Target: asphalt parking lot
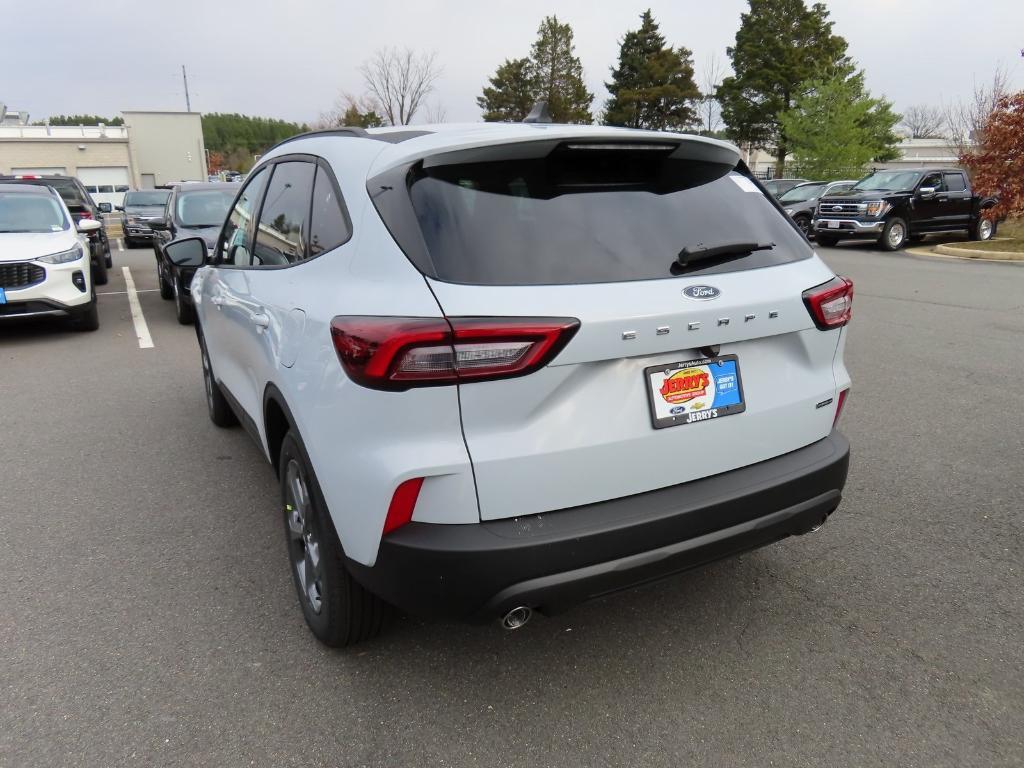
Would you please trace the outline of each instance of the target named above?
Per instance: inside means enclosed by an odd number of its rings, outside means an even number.
[[[275,477],[243,430],[218,430],[207,419],[194,331],[176,324],[171,303],[160,300],[151,251],[114,252],[115,266],[100,302],[101,330],[84,335],[42,325],[0,328],[0,390],[3,394],[0,511],[0,766],[429,766],[1018,766],[1024,763],[1024,457],[1024,266],[889,255],[856,244],[822,251],[828,263],[856,283],[855,313],[846,353],[855,388],[841,424],[855,451],[844,503],[823,531],[529,624],[522,632],[397,618],[381,639],[342,653],[320,647],[304,626],[287,568]],[[121,267],[129,266],[153,346],[140,349]]]

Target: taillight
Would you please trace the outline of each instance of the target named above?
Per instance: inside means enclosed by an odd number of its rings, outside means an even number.
[[[84,211],[79,214],[80,221],[82,219],[92,219],[93,217],[90,211]]]
[[[377,389],[403,390],[416,386],[428,386],[497,379],[526,375],[544,366],[568,343],[579,327],[579,321],[571,318],[482,318],[470,317],[436,318],[354,317],[335,317],[331,324],[332,339],[340,361],[351,379],[364,386]]]
[[[803,299],[817,327],[822,330],[827,330],[843,326],[848,323],[852,316],[853,285],[852,281],[844,277],[837,277],[828,282],[803,292]]]
[[[841,415],[850,390],[849,387],[838,392],[837,405],[833,423],[833,427],[835,427]]]

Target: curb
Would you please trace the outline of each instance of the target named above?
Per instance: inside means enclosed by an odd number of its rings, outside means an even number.
[[[935,246],[935,252],[947,256],[990,261],[1024,261],[1024,252],[994,251],[962,248],[942,244]]]
[[[905,248],[902,252],[914,256],[945,260],[957,260],[975,262],[981,262],[1005,264],[1019,264],[1024,265],[1024,259],[1019,258],[1020,254],[1013,254],[1018,258],[1010,259],[996,259],[976,257],[969,257],[958,254],[948,255],[936,252],[934,248],[926,248],[916,247],[914,248]]]

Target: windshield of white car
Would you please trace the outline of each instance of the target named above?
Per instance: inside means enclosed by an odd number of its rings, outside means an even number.
[[[897,191],[913,189],[920,176],[918,172],[898,171],[878,171],[859,181],[853,186],[853,190]]]
[[[798,186],[791,189],[781,196],[779,199],[780,204],[804,202],[818,196],[826,185],[824,184],[808,184]]]
[[[70,225],[61,207],[56,200],[47,195],[12,192],[0,193],[0,233],[48,233],[66,230]]]
[[[237,190],[233,189],[197,190],[179,194],[176,204],[176,212],[180,225],[184,227],[197,228],[219,226],[223,225]]]
[[[169,190],[154,190],[152,191],[139,191],[127,193],[124,200],[124,206],[161,206],[165,205],[169,194]]]

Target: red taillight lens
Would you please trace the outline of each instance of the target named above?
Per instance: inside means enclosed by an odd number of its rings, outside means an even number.
[[[822,330],[827,330],[843,326],[849,322],[852,314],[853,288],[852,281],[844,277],[837,277],[828,282],[810,289],[803,293],[803,299],[817,327]]]
[[[847,388],[839,392],[837,400],[837,405],[833,425],[834,428],[841,415],[849,393],[851,389]]]
[[[90,221],[93,217],[90,211],[84,211],[79,214],[79,218],[80,220],[85,219],[90,219]]]
[[[350,378],[364,386],[379,389],[402,390],[414,387],[506,378],[528,374],[548,363],[570,340],[579,327],[579,321],[571,318],[447,318],[337,317],[331,323],[332,339],[339,358]]]
[[[411,522],[414,510],[424,478],[413,478],[400,484],[396,489],[389,507],[383,529],[383,536]]]

